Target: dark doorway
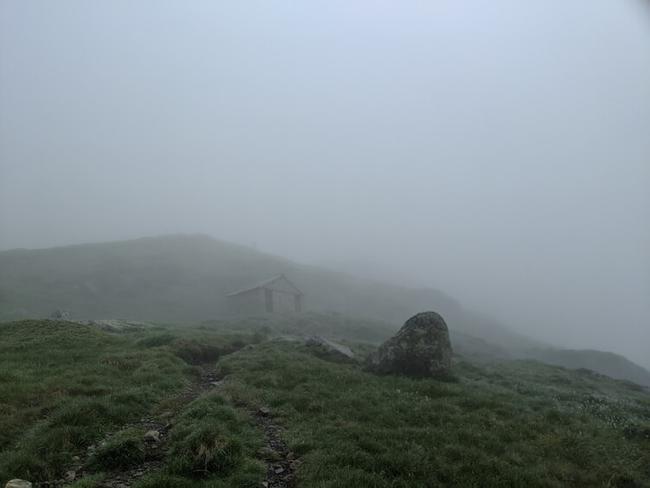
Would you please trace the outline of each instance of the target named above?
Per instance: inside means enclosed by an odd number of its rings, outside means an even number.
[[[272,290],[266,289],[265,290],[265,306],[266,312],[273,312],[273,297]]]

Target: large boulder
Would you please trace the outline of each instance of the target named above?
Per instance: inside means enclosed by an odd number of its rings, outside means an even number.
[[[379,374],[399,374],[414,377],[432,377],[443,378],[449,376],[451,366],[452,350],[447,326],[443,318],[435,312],[422,312],[408,319],[397,334],[381,345],[379,349],[369,360],[369,370]]]

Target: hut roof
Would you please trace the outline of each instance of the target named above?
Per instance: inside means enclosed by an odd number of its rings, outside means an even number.
[[[282,280],[286,282],[293,290],[296,295],[304,295],[284,274],[280,274],[273,277],[245,288],[227,294],[226,296],[230,297],[238,295],[245,293],[261,288],[266,288],[278,281]]]

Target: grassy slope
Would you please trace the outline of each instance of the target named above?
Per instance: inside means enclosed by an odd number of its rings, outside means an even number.
[[[25,321],[0,325],[0,451],[0,477],[9,477],[10,471],[31,478],[46,478],[58,475],[57,466],[70,461],[71,456],[78,453],[79,447],[92,443],[106,431],[145,412],[150,405],[182,385],[186,367],[178,358],[158,350],[136,350],[128,338],[112,336],[77,324],[48,321]]]
[[[590,369],[617,379],[623,379],[650,387],[650,372],[621,356],[616,354],[598,351],[591,351],[548,349],[521,349],[512,355],[508,349],[456,330],[452,326],[451,333],[452,343],[455,351],[475,361],[481,362],[499,360],[509,360],[518,357],[534,359],[550,364],[576,369]],[[324,314],[312,313],[299,314],[281,317],[270,315],[237,319],[216,320],[203,322],[205,326],[212,329],[227,331],[256,328],[266,328],[280,334],[322,334],[335,339],[358,341],[373,344],[379,344],[395,333],[399,326],[376,320],[353,318],[337,313]]]
[[[0,485],[9,478],[18,477],[33,480],[58,479],[75,455],[83,454],[85,448],[101,439],[108,432],[114,432],[124,425],[157,409],[169,408],[169,400],[193,379],[195,369],[189,364],[198,352],[204,356],[198,359],[215,359],[220,354],[246,342],[247,336],[215,334],[201,330],[179,329],[172,334],[163,329],[152,328],[146,331],[120,335],[108,333],[74,323],[46,321],[25,321],[0,324]]]
[[[0,252],[0,321],[49,316],[55,309],[69,309],[76,318],[123,318],[170,322],[207,320],[227,314],[229,304],[224,294],[277,274],[285,273],[305,292],[305,308],[315,311],[336,311],[345,315],[364,316],[400,325],[417,310],[436,309],[458,328],[480,334],[488,334],[501,344],[526,341],[499,325],[465,312],[455,300],[436,290],[405,288],[356,278],[345,274],[295,263],[248,248],[220,241],[204,236],[186,236],[180,235],[107,243],[81,245],[39,250],[17,250]]]
[[[172,432],[172,454],[165,470],[141,482],[138,488],[200,486],[207,487],[258,486],[264,471],[255,454],[263,438],[247,412],[260,405],[268,405],[286,430],[284,435],[294,452],[303,459],[298,474],[302,487],[429,486],[448,484],[463,486],[650,486],[650,394],[639,387],[586,373],[521,361],[477,367],[462,362],[454,367],[458,381],[453,383],[369,375],[356,366],[335,364],[315,358],[296,344],[271,340],[220,358],[217,366],[227,375],[224,390],[197,399],[182,411]],[[236,326],[259,334],[231,334],[235,324],[210,324],[203,328],[165,327],[118,335],[63,322],[32,321],[0,325],[0,484],[14,475],[35,480],[58,475],[68,459],[102,437],[104,431],[118,431],[131,419],[169,409],[170,398],[192,379],[193,368],[178,357],[190,360],[199,344],[206,360],[262,337],[258,321]],[[213,474],[198,482],[189,473],[198,452],[195,447],[212,443],[221,446]],[[374,332],[349,320],[340,329],[330,323],[320,329],[314,316],[309,331],[361,340]],[[284,333],[295,331],[296,323],[270,326]],[[126,430],[117,449],[128,448],[132,433]],[[77,486],[95,486],[90,478]]]
[[[641,384],[646,386],[650,386],[650,373],[646,369],[641,367],[624,357],[614,353],[592,350],[571,350],[549,349],[534,349],[527,351],[527,355],[533,358],[544,362],[548,364],[558,365],[573,369],[586,368],[617,379],[624,379]]]
[[[225,358],[221,363],[222,370],[231,376],[227,392],[238,402],[270,405],[288,428],[287,436],[293,450],[303,456],[305,464],[299,476],[303,486],[333,487],[348,486],[394,487],[451,485],[461,486],[650,486],[650,439],[634,434],[650,427],[650,396],[635,386],[530,362],[517,362],[481,368],[464,363],[456,366],[457,383],[374,376],[351,366],[330,364],[309,355],[299,346],[286,344],[268,344]]]
[[[56,308],[70,309],[76,318],[123,318],[175,322],[208,320],[227,314],[228,304],[224,294],[278,273],[287,273],[305,291],[307,308],[314,311],[336,311],[345,315],[363,316],[397,325],[417,311],[432,309],[441,313],[457,333],[458,344],[485,358],[509,358],[509,351],[568,367],[588,367],[605,374],[650,385],[650,373],[619,356],[589,354],[583,351],[563,353],[540,349],[539,345],[482,316],[463,309],[456,301],[438,291],[429,289],[409,289],[360,279],[344,274],[298,264],[245,247],[227,243],[204,236],[188,236],[178,235],[119,242],[71,246],[40,250],[17,250],[0,252],[0,321],[49,316]],[[485,341],[473,341],[471,336]]]

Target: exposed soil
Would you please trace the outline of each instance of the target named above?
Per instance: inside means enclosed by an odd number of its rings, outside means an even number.
[[[267,472],[266,479],[262,486],[270,488],[292,488],[296,486],[295,482],[294,471],[300,461],[295,459],[293,453],[288,450],[286,443],[282,440],[281,433],[281,429],[273,420],[268,409],[262,408],[257,412],[255,417],[259,426],[263,429],[266,441],[266,450]]]

